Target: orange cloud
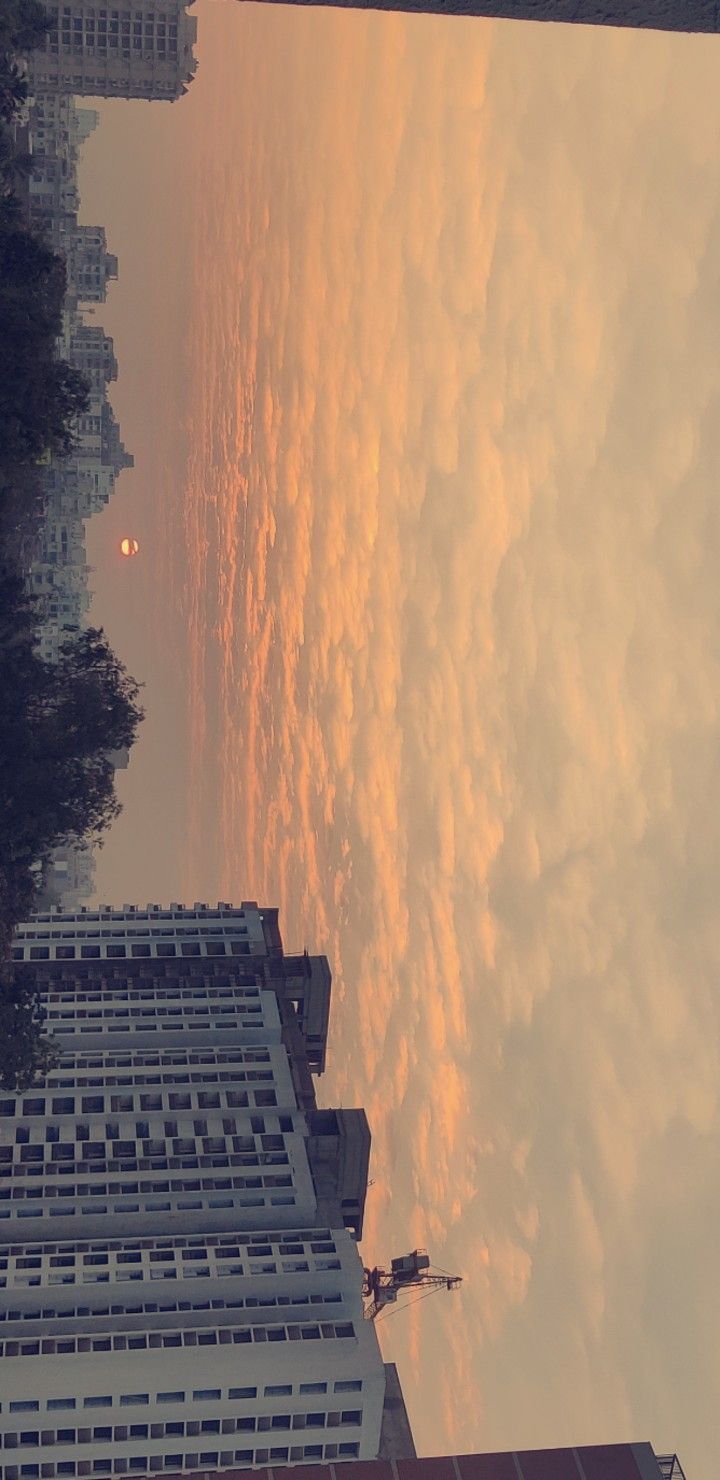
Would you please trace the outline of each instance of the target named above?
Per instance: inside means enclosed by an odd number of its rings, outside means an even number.
[[[187,693],[188,893],[279,901],[287,943],[328,949],[336,979],[326,1098],[368,1105],[374,1138],[366,1243],[377,1260],[426,1241],[438,1263],[468,1277],[458,1298],[439,1296],[382,1325],[383,1344],[404,1366],[421,1449],[592,1441],[627,1432],[697,1451],[720,1377],[704,1291],[714,1286],[710,1236],[719,1208],[717,1009],[718,715],[717,445],[717,166],[720,111],[710,49],[688,41],[313,11],[204,6],[199,76],[178,111],[192,212],[194,278],[187,308],[187,458],[183,486],[162,482],[160,523],[182,529],[159,599],[169,667],[182,633]]]

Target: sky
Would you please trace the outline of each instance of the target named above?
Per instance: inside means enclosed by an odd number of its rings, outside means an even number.
[[[385,1356],[398,1361],[420,1453],[640,1439],[679,1452],[690,1480],[710,1480],[720,1369],[720,1287],[716,1275],[720,1164],[717,877],[720,858],[720,516],[717,495],[720,377],[720,40],[456,19],[340,13],[200,1],[197,79],[179,104],[105,103],[81,173],[84,220],[104,223],[121,272],[98,316],[114,336],[121,371],[112,398],[136,464],[89,532],[97,620],[144,687],[147,718],[120,790],[125,809],[98,858],[99,897],[120,902],[256,898],[281,907],[286,947],[326,951],[335,974],[330,1049],[321,1102],[366,1105],[374,1137],[363,1256],[379,1263],[418,1244],[465,1283],[379,1325]],[[142,542],[137,560],[119,561],[116,541],[127,532]]]

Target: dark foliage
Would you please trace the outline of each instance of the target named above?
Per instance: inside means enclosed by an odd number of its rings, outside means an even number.
[[[111,650],[101,630],[82,631],[62,649],[58,663],[44,662],[37,649],[37,611],[18,572],[0,569],[0,1085],[21,1087],[48,1066],[50,1049],[43,1035],[40,1003],[31,977],[14,969],[8,955],[13,929],[32,910],[44,860],[55,845],[70,838],[96,839],[118,813],[111,753],[132,744],[142,716],[138,687]]]
[[[0,119],[9,124],[26,99],[28,91],[24,73],[23,60],[32,50],[45,44],[45,38],[52,20],[45,7],[36,0],[2,0],[0,7]]]
[[[0,7],[0,57],[17,58],[24,58],[33,50],[45,44],[45,38],[51,24],[51,17],[46,7],[37,0],[2,0]]]
[[[39,0],[0,0],[0,488],[12,482],[14,471],[49,453],[62,455],[72,448],[74,420],[87,407],[87,386],[82,376],[56,354],[66,287],[65,263],[26,228],[15,186],[28,170],[28,158],[17,145],[15,126],[27,92],[23,60],[33,48],[43,43],[51,20]]]
[[[6,973],[6,980],[0,980],[0,1089],[12,1092],[21,1092],[30,1086],[38,1076],[47,1072],[57,1060],[57,1053],[53,1044],[42,1032],[45,1017],[39,985],[31,968],[27,966],[18,966]]]
[[[55,342],[61,328],[61,310],[66,287],[64,263],[26,230],[15,224],[5,225],[0,218],[0,462],[21,462],[37,458],[46,452],[67,453],[72,445],[74,420],[87,404],[87,387],[80,373],[55,355]]]
[[[97,838],[118,813],[111,753],[132,745],[141,716],[138,687],[111,650],[101,630],[87,629],[66,644],[57,663],[44,662],[35,645],[36,613],[17,576],[6,575],[0,578],[0,694],[3,700],[0,716],[0,847],[5,863],[12,860],[30,866],[67,837]]]

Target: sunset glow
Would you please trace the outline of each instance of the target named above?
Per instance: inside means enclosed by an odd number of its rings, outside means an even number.
[[[101,611],[151,695],[142,746],[122,783],[129,804],[99,861],[102,893],[154,897],[218,898],[279,903],[287,947],[326,950],[334,970],[332,1048],[322,1099],[366,1106],[374,1137],[365,1249],[382,1260],[420,1243],[465,1279],[457,1298],[433,1300],[380,1326],[388,1357],[399,1360],[420,1452],[645,1438],[680,1450],[692,1480],[703,1480],[699,1435],[712,1432],[718,1372],[713,1237],[720,1206],[717,983],[720,931],[709,885],[720,853],[717,754],[720,690],[717,473],[720,210],[720,110],[716,58],[690,40],[354,14],[200,5],[200,68],[191,92],[159,132],[141,187],[166,203],[169,225],[154,224],[156,276],[145,288],[172,344],[163,366],[141,320],[118,323],[122,363],[145,360],[164,393],[150,415],[140,395],[122,413],[141,474],[122,517],[150,522],[154,570],[142,573],[152,622],[128,614],[120,577]]]

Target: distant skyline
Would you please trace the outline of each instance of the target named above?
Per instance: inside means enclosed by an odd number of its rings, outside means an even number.
[[[646,1438],[681,1455],[689,1480],[709,1480],[714,1445],[720,1315],[713,1248],[720,1204],[716,863],[720,855],[717,464],[720,222],[720,115],[714,43],[698,38],[200,3],[197,79],[174,105],[106,104],[82,166],[83,219],[105,222],[120,274],[101,313],[120,362],[113,403],[137,462],[89,533],[97,596],[93,612],[145,688],[148,718],[120,789],[127,807],[99,856],[100,897],[119,901],[256,897],[281,906],[287,945],[326,949],[336,973],[326,1098],[366,1106],[375,1137],[365,1250],[380,1260],[421,1242],[465,1284],[381,1325],[387,1357],[399,1362],[420,1453]],[[142,555],[122,563],[116,541],[137,536]]]

